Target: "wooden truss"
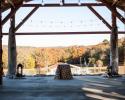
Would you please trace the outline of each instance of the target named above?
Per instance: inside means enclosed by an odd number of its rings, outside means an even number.
[[[124,25],[125,23],[125,18],[118,12],[116,8],[118,7],[118,8],[120,7],[114,4],[115,5],[113,5],[105,0],[98,0],[102,2],[100,3],[79,3],[73,4],[69,3],[65,3],[64,0],[62,0],[61,4],[24,4],[16,5],[15,7],[11,6],[10,5],[11,10],[9,14],[3,19],[2,18],[2,13],[8,9],[10,8],[3,9],[1,6],[1,0],[0,1],[0,86],[2,83],[2,75],[3,71],[2,62],[2,35],[9,35],[9,44],[8,49],[10,54],[8,54],[9,60],[8,64],[10,62],[14,65],[8,67],[12,70],[8,71],[11,73],[12,71],[14,74],[16,63],[15,65],[16,59],[16,47],[15,35],[58,35],[81,34],[111,34],[111,38],[110,41],[111,45],[110,52],[110,60],[111,74],[114,75],[118,74],[118,34],[125,34],[125,31],[119,32],[118,33],[116,19],[117,17]],[[35,32],[25,33],[27,32],[20,33],[16,33],[16,32],[37,10],[40,7],[84,7],[82,6],[88,7],[88,9],[94,13],[99,19],[104,24],[108,27],[110,31],[98,32],[99,31],[95,32]],[[15,25],[15,14],[18,9],[22,7],[34,7],[34,9],[29,13],[26,16],[16,27]],[[104,6],[108,8],[111,11],[112,15],[112,22],[111,24],[105,20],[105,18],[98,13],[94,8],[96,6]],[[10,18],[10,26],[11,26],[9,30],[9,34],[7,33],[3,33],[2,30],[3,25],[9,20]],[[31,0],[24,0],[27,1],[33,1]],[[120,9],[122,9],[121,7]]]
[[[1,21],[2,26],[14,15],[15,15],[16,12],[19,8],[24,7],[34,7],[34,9],[19,23],[15,28],[15,34],[18,35],[52,35],[56,34],[55,35],[63,34],[67,35],[65,34],[108,34],[112,33],[108,31],[109,32],[97,32],[99,31],[95,32],[53,32],[55,33],[51,32],[53,33],[49,32],[45,32],[31,33],[32,32],[28,33],[29,32],[25,33],[27,32],[23,33],[16,33],[16,32],[30,17],[31,16],[35,13],[33,12],[36,12],[39,7],[81,7],[85,6],[83,7],[88,7],[93,13],[94,14],[102,21],[102,23],[106,25],[109,29],[110,30],[112,30],[112,26],[109,24],[110,23],[106,21],[104,17],[103,19],[103,16],[102,16],[92,7],[97,6],[106,6],[109,10],[113,11],[113,7],[110,6],[112,5],[107,4],[105,0],[105,3],[104,0],[101,0],[104,2],[102,3],[81,3],[80,5],[76,3],[77,4],[73,3],[74,4],[68,3],[64,3],[64,0],[62,0],[63,5],[62,3],[62,5],[58,4],[43,4],[45,5],[39,4],[25,4],[16,6],[2,21],[2,23]],[[121,23],[125,24],[125,18],[119,13],[115,10],[115,14],[117,18],[118,18],[123,22]],[[117,32],[120,34],[125,34],[125,32]],[[7,33],[3,33],[3,35],[8,35]]]

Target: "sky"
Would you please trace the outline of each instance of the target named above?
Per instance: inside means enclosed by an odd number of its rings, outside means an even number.
[[[109,29],[86,7],[51,7],[53,8],[45,7],[46,8],[42,7],[44,8],[39,8],[26,22],[17,32],[62,32],[84,32],[89,31],[87,32],[96,31],[109,31]],[[32,36],[16,36],[16,44],[19,46],[25,46],[44,47],[62,46],[81,45],[92,45],[97,44],[105,39],[110,39],[110,35],[106,35],[102,34],[99,35],[95,34],[95,35],[90,34],[90,35],[85,34],[83,35],[50,35],[40,36],[36,35]],[[22,8],[18,10],[16,14],[16,26],[30,11],[34,8]],[[98,12],[101,15],[111,24],[111,13],[107,8],[103,7],[94,7]],[[118,24],[118,30],[120,31],[124,31],[125,29],[125,25],[118,20],[117,22]],[[9,20],[3,27],[3,32],[8,32],[9,27]],[[3,39],[3,44],[6,45],[8,44],[8,36],[4,36]],[[61,1],[59,0],[46,0],[45,4],[46,3],[51,3],[53,2],[58,3]],[[81,2],[95,2],[95,0],[81,0]],[[8,14],[9,10],[2,14],[3,19],[7,14]],[[76,3],[79,1],[77,0],[68,0],[66,1],[71,3],[71,1]],[[30,2],[33,3],[41,3],[41,0],[37,0],[34,2]],[[125,35],[119,35],[119,38],[124,37],[125,37]],[[119,11],[123,16],[124,14],[123,12],[119,10]]]

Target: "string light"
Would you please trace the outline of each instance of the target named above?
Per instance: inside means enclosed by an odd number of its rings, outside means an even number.
[[[72,24],[72,21],[69,22]]]
[[[43,21],[39,21],[42,23],[43,23]]]
[[[27,1],[23,1],[23,4],[27,3],[25,2]]]
[[[41,19],[40,24],[35,26],[36,27],[38,27],[42,25],[44,27],[52,27],[54,28],[59,27],[70,28],[79,27],[77,28],[85,27],[83,28],[88,27],[92,27],[90,28],[100,26],[100,22],[94,22],[93,19],[91,19],[87,21],[89,23],[85,23],[85,20],[83,19],[80,20],[79,18],[78,20],[74,20],[64,21],[59,21],[55,20],[57,21],[52,20],[45,22],[47,21],[42,20]],[[30,20],[31,23],[33,23],[33,20]],[[32,24],[29,25],[32,26]]]
[[[53,21],[50,21],[51,24],[53,24]]]
[[[62,7],[63,3],[62,0],[60,0],[60,4]]]
[[[83,22],[81,19],[80,23],[82,24]]]
[[[44,0],[42,0],[42,3],[41,3],[43,7],[45,5]]]
[[[81,0],[79,0],[78,3],[79,7],[81,4]]]

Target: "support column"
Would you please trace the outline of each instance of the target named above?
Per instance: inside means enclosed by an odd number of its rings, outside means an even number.
[[[2,85],[2,78],[3,72],[2,59],[2,17],[1,4],[1,0],[0,3],[0,85]]]
[[[8,74],[10,78],[13,78],[15,76],[16,72],[16,55],[17,57],[16,50],[16,46],[15,33],[15,15],[11,17],[10,20],[10,24],[9,35],[8,39],[9,37],[8,42]],[[14,8],[12,6],[11,10],[12,12]]]
[[[125,37],[124,39],[123,48],[124,52],[123,50],[124,57],[123,60],[124,58],[123,62],[124,66],[125,66]]]
[[[123,57],[123,66],[124,66],[124,68],[125,68],[125,34],[124,34],[124,42],[123,42],[123,54],[124,54],[124,57]],[[125,31],[125,24],[124,24],[124,31]],[[124,17],[125,17],[125,12],[124,12]],[[125,69],[124,69],[124,72],[125,72]],[[125,74],[125,73],[124,74]]]
[[[116,9],[114,6],[114,10],[112,12],[112,32],[110,38],[110,63],[111,71],[111,75],[118,75],[118,35],[117,22],[116,16],[115,13]]]

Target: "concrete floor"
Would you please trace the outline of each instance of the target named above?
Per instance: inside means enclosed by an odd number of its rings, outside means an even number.
[[[108,79],[109,78],[104,78],[100,76],[74,76],[74,79],[72,80],[54,80],[54,78],[53,76],[50,76],[46,77],[27,77],[24,79],[8,79],[4,77],[3,86],[0,86],[0,100],[125,100],[125,77]]]

